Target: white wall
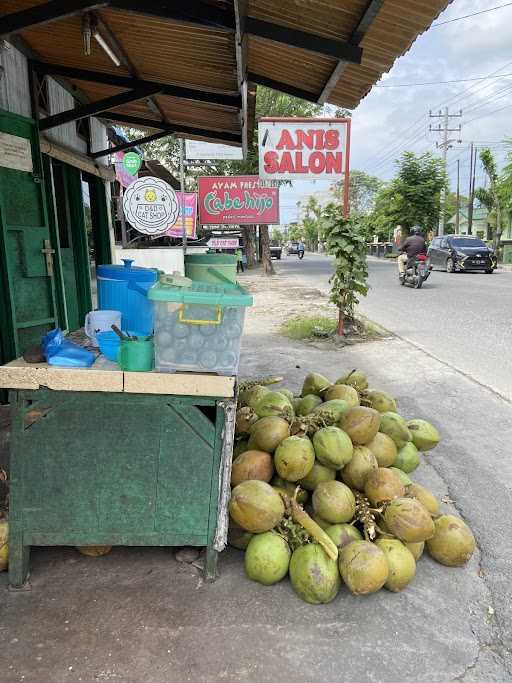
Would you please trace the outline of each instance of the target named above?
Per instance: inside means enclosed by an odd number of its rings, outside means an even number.
[[[156,268],[168,274],[177,271],[184,276],[184,266],[183,249],[180,247],[170,247],[143,249],[127,249],[117,246],[115,252],[115,262],[119,264],[123,263],[122,258],[134,259],[134,263],[131,265],[143,267]],[[187,247],[187,254],[200,253],[206,253],[207,247]]]

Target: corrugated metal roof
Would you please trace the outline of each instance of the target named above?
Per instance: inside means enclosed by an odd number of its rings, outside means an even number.
[[[152,102],[140,100],[114,108],[117,114],[134,117],[158,124],[157,107],[164,116],[166,124],[184,126],[204,131],[204,139],[222,139],[222,135],[241,136],[241,117],[236,107],[201,100],[208,93],[228,96],[238,93],[233,0],[203,0],[201,12],[189,19],[198,3],[169,3],[157,3],[153,0],[131,3],[128,11],[121,0],[111,0],[110,7],[96,8],[96,16],[105,24],[127,59],[117,68],[93,39],[91,55],[84,56],[81,15],[75,15],[31,26],[20,31],[22,41],[41,61],[66,67],[86,69],[96,73],[130,77],[192,89],[195,93],[193,99],[161,94],[152,97]],[[285,92],[301,94],[311,100],[326,101],[353,109],[382,75],[391,68],[396,58],[408,50],[418,35],[425,30],[448,4],[447,0],[248,0],[247,15],[252,21],[247,38],[247,70],[256,82],[272,84]],[[125,91],[123,87],[69,77],[91,102]],[[361,64],[345,62],[326,52],[322,45],[340,45],[341,40],[363,48]],[[0,27],[4,16],[43,4],[47,0],[2,0]],[[170,19],[154,15],[167,10],[187,15]],[[254,117],[254,93],[248,103],[249,126]],[[274,35],[262,37],[260,26],[273,25]],[[300,42],[305,33],[306,43]]]

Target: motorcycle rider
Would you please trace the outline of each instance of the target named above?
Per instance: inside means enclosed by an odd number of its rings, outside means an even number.
[[[413,262],[416,257],[421,254],[427,254],[427,246],[423,236],[421,227],[416,225],[410,229],[410,234],[404,241],[400,247],[400,254],[397,260],[399,275],[400,280],[404,279],[409,262]]]
[[[298,243],[297,252],[298,250],[298,255],[299,259],[303,258],[305,250],[305,246],[304,243],[301,238]]]

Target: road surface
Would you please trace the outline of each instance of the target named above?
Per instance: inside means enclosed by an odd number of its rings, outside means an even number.
[[[497,271],[491,275],[476,273],[449,274],[435,270],[420,291],[398,285],[395,262],[373,258],[369,260],[370,292],[361,302],[360,309],[364,315],[387,329],[506,398],[512,401],[512,273]],[[308,253],[301,262],[293,255],[279,262],[278,267],[284,275],[303,278],[304,283],[322,289],[329,289],[328,280],[332,272],[332,258]]]

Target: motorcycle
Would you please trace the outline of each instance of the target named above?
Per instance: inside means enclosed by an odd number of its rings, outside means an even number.
[[[428,257],[424,254],[419,254],[414,260],[413,264],[408,263],[405,274],[399,276],[401,286],[410,285],[417,289],[421,288],[423,284],[428,278],[433,267],[428,262]]]
[[[304,258],[304,252],[305,251],[301,250],[299,251],[298,252],[298,257],[300,260]]]

